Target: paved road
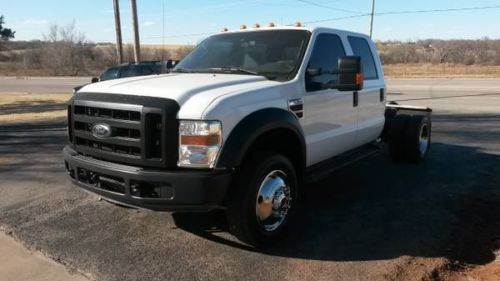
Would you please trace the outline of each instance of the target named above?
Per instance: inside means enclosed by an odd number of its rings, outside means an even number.
[[[70,267],[87,273],[97,280],[395,280],[412,280],[431,275],[449,259],[462,263],[483,264],[495,259],[489,236],[500,215],[498,189],[500,182],[500,95],[449,98],[456,92],[462,95],[463,87],[455,87],[455,81],[405,80],[388,82],[391,100],[407,100],[411,104],[425,104],[435,108],[433,145],[430,157],[420,165],[393,164],[384,152],[338,171],[322,182],[308,186],[301,213],[289,236],[270,250],[258,251],[240,244],[229,235],[222,214],[216,213],[187,215],[134,210],[115,206],[97,199],[70,185],[62,166],[61,153],[66,137],[63,123],[0,126],[0,224],[29,247],[37,249]],[[500,80],[460,82],[477,86],[467,94],[495,93],[497,88],[480,86],[487,84],[500,85]]]
[[[73,88],[76,86],[82,85],[90,82],[91,77],[66,77],[62,78],[52,77],[10,77],[0,76],[0,93],[48,93],[71,93]]]

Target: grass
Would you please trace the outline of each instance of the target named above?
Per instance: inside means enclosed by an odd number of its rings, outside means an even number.
[[[71,94],[54,94],[12,93],[0,93],[0,113],[4,109],[16,109],[16,113],[0,114],[0,124],[7,124],[13,122],[17,123],[20,122],[30,122],[52,120],[62,118],[66,116],[66,110],[56,109],[58,110],[50,109],[44,110],[43,106],[50,105],[63,105],[71,98]],[[34,109],[31,112],[30,109]]]
[[[441,64],[393,64],[391,65],[384,65],[384,72],[387,77],[392,78],[445,78],[449,77],[454,78],[500,78],[500,66],[463,65]]]

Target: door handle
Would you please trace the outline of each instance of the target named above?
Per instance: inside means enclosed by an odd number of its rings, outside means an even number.
[[[358,91],[354,91],[353,94],[353,107],[357,107],[359,103],[359,93]]]

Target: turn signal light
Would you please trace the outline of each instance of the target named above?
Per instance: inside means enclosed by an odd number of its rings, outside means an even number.
[[[221,140],[221,139],[220,135],[208,135],[200,136],[182,135],[180,139],[181,144],[186,145],[201,145],[206,146],[219,145]]]
[[[355,80],[356,84],[356,85],[360,85],[362,89],[363,81],[364,81],[363,77],[363,74],[361,73],[356,73],[356,78],[355,76],[356,82]]]

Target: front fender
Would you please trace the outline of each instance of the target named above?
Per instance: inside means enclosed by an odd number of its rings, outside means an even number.
[[[291,131],[295,134],[301,145],[302,159],[306,159],[306,150],[304,134],[300,125],[296,117],[290,112],[282,109],[274,108],[267,108],[252,113],[241,120],[232,130],[224,144],[216,166],[218,168],[231,168],[239,166],[242,162],[245,156],[252,144],[257,138],[265,133],[275,129],[287,129]]]

